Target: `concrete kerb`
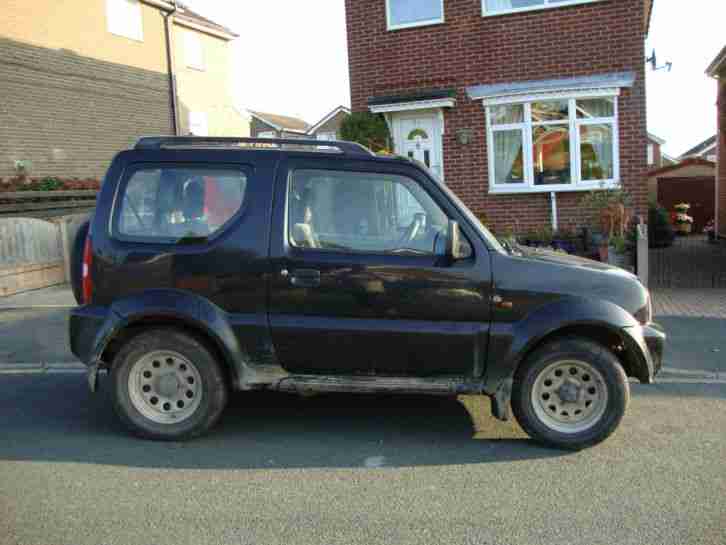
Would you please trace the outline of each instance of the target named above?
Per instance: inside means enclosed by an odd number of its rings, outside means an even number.
[[[5,374],[44,374],[67,373],[82,373],[86,371],[87,367],[80,362],[69,362],[57,363],[40,362],[36,363],[0,363],[0,375]]]

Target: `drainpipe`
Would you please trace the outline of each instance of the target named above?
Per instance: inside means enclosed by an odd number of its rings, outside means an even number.
[[[173,22],[172,17],[177,12],[178,8],[175,0],[171,0],[172,10],[164,14],[164,24],[167,59],[169,83],[170,103],[172,114],[172,130],[174,135],[179,135],[178,97],[177,90],[173,51],[172,29]]]
[[[558,216],[557,207],[556,192],[550,192],[551,208],[551,216],[552,228],[553,232],[557,231],[558,227]]]

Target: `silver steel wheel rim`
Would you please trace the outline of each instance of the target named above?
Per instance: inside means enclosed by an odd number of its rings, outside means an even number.
[[[179,353],[164,350],[150,352],[132,365],[128,380],[128,390],[131,402],[135,409],[146,418],[158,424],[176,424],[184,421],[193,415],[201,403],[203,393],[200,373],[193,363]]]
[[[550,429],[561,433],[572,434],[583,432],[595,426],[605,414],[608,402],[608,392],[606,383],[601,373],[587,362],[576,360],[563,360],[551,364],[539,373],[534,383],[531,394],[531,400],[534,411],[541,422]]]

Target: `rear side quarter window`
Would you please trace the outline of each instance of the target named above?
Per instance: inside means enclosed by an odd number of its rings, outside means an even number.
[[[207,240],[221,232],[243,211],[248,180],[247,172],[238,167],[227,167],[142,165],[131,168],[124,177],[115,201],[112,228],[112,234],[116,239],[139,242],[176,244]]]

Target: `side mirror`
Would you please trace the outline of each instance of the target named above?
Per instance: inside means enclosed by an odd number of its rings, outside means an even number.
[[[446,256],[451,262],[464,259],[471,257],[472,250],[467,240],[461,236],[458,222],[449,219],[448,228],[448,235],[446,247]]]

